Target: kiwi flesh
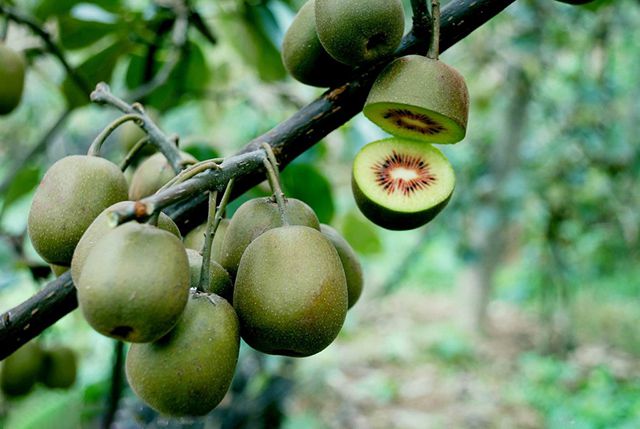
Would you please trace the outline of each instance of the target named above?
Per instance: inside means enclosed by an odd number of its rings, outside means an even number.
[[[452,166],[443,154],[433,146],[422,142],[393,137],[373,142],[363,147],[355,157],[352,172],[352,190],[357,204],[363,214],[374,223],[384,228],[392,230],[406,230],[416,228],[430,221],[446,206],[454,190],[455,178]]]
[[[348,293],[348,308],[351,308],[358,300],[361,295],[363,286],[363,273],[361,265],[357,255],[353,249],[346,240],[337,230],[330,226],[325,224],[321,224],[320,229],[323,235],[330,240],[336,249],[340,258],[346,277]]]
[[[73,155],[62,158],[52,165],[44,176],[34,195],[28,217],[28,233],[35,249],[45,261],[58,265],[70,265],[74,249],[87,228],[104,209],[117,202],[127,200],[127,184],[124,175],[114,163],[96,156]]]
[[[205,223],[198,226],[185,235],[183,242],[186,248],[195,250],[201,252],[204,244],[207,225]],[[230,222],[229,219],[222,219],[219,224],[212,242],[211,255],[211,259],[217,262],[221,262],[221,253],[225,235]]]
[[[76,356],[73,350],[67,347],[61,346],[57,346],[45,350],[43,364],[39,379],[44,385],[50,388],[68,389],[75,383],[77,371],[77,367]]]
[[[205,286],[204,292],[216,294],[230,301],[232,298],[233,285],[230,277],[226,270],[216,261],[210,259],[210,280],[209,284]],[[186,249],[189,262],[190,272],[190,284],[191,288],[198,288],[200,282],[203,258],[200,252],[192,249]]]
[[[316,26],[319,39],[322,45],[331,56],[342,63],[354,66],[379,60],[390,55],[399,47],[404,31],[404,9],[400,0],[315,0],[315,10]]]
[[[278,205],[271,197],[252,199],[242,204],[234,214],[231,220],[224,239],[221,255],[221,264],[234,279],[243,253],[252,241],[266,231],[283,225]],[[304,225],[319,230],[320,226],[317,216],[309,206],[300,200],[288,197],[285,201],[285,211],[290,225]]]
[[[328,346],[337,336],[346,317],[348,298],[345,274],[338,253],[330,241],[317,230],[306,226],[292,225],[274,228],[257,237],[247,248],[241,259],[234,288],[233,304],[239,317],[241,337],[253,348],[264,353],[297,357],[309,356],[319,352]]]
[[[187,302],[190,276],[188,259],[181,241],[175,235],[150,225],[131,222],[117,227],[98,240],[88,254],[76,285],[79,305],[86,320],[95,330],[106,336],[131,342],[148,342],[156,340],[167,333],[177,322]]]
[[[8,396],[23,396],[30,392],[34,386],[40,374],[44,359],[44,354],[42,349],[38,343],[32,341],[24,345],[4,360],[0,377],[0,386],[3,393]]]
[[[71,262],[71,275],[75,285],[80,279],[80,275],[85,262],[89,253],[99,239],[115,228],[111,223],[108,215],[111,211],[126,207],[131,201],[122,201],[112,205],[101,212],[94,220],[86,230],[75,248]],[[173,220],[163,213],[160,213],[157,224],[158,228],[169,232],[181,239],[180,231]]]
[[[22,97],[25,77],[25,61],[22,55],[0,42],[0,115],[10,114],[19,104]]]
[[[308,0],[301,8],[286,32],[283,40],[282,51],[282,57],[286,70],[297,80],[308,85],[320,87],[328,87],[345,80],[351,68],[337,61],[327,53],[318,38],[315,21],[315,0]]]
[[[161,187],[172,179],[176,175],[173,169],[162,153],[156,153],[143,161],[135,171],[131,179],[131,183],[129,187],[129,199],[134,200],[138,200],[151,195],[158,191]],[[181,152],[181,159],[186,163],[196,163],[197,161],[193,156],[185,152]]]
[[[153,408],[164,414],[172,416],[195,416],[207,414],[223,399],[230,386],[238,359],[240,341],[238,319],[232,306],[224,299],[216,295],[196,292],[190,296],[183,315],[173,330],[154,343],[131,345],[126,358],[126,373],[130,386],[139,397]]]
[[[463,139],[466,133],[469,105],[468,89],[463,77],[455,70],[440,61],[416,55],[409,55],[394,60],[381,72],[371,89],[363,110],[366,117],[389,133],[397,136],[434,143],[456,143]]]

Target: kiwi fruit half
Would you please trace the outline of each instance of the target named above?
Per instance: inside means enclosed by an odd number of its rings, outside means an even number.
[[[381,72],[371,89],[363,110],[366,117],[386,131],[394,135],[434,143],[455,143],[463,139],[466,133],[469,105],[468,89],[462,76],[455,70],[440,61],[416,55],[410,55],[394,60]]]
[[[297,80],[308,85],[320,87],[328,87],[345,80],[351,68],[337,61],[327,53],[318,38],[315,21],[315,0],[308,0],[301,8],[285,34],[282,47],[282,57],[286,70]]]
[[[322,223],[320,226],[322,234],[330,240],[336,249],[340,258],[346,277],[348,293],[348,308],[351,308],[359,298],[362,292],[363,284],[363,274],[361,265],[357,255],[353,249],[342,235],[332,227]]]
[[[455,178],[452,166],[443,154],[431,145],[421,142],[398,138],[388,138],[365,145],[355,157],[352,172],[352,188],[356,203],[364,215],[370,220],[381,227],[393,230],[404,230],[416,228],[428,222],[446,206],[452,194],[455,184]]]
[[[136,394],[149,405],[163,414],[174,416],[195,416],[207,414],[224,398],[233,377],[238,357],[240,337],[237,317],[233,308],[227,301],[216,295],[197,292],[191,295],[184,312],[174,329],[161,339],[152,343],[131,345],[126,358],[126,374],[130,385]]]
[[[0,386],[4,394],[8,396],[20,396],[25,395],[31,391],[37,381],[42,368],[44,358],[44,354],[42,349],[38,343],[32,341],[25,344],[4,360],[0,377]]]
[[[233,304],[240,321],[241,336],[252,348],[265,353],[297,357],[309,356],[319,352],[325,348],[336,338],[345,320],[348,299],[345,274],[338,254],[331,242],[317,230],[306,226],[292,225],[272,229],[259,236],[248,246],[241,259],[234,288]]]
[[[127,199],[127,183],[124,175],[114,163],[96,156],[73,155],[62,158],[52,165],[44,176],[34,195],[28,217],[28,233],[34,247],[43,259],[49,263],[69,266],[76,246],[86,229],[103,210],[115,203]]]
[[[25,76],[25,61],[22,55],[0,42],[0,115],[4,115],[13,111],[18,105],[21,99],[23,91]]]
[[[400,44],[404,30],[404,11],[401,0],[315,0],[315,10],[316,26],[319,39],[322,45],[331,56],[342,63],[354,66],[365,63],[376,61],[392,54]]]
[[[156,153],[145,160],[140,164],[133,174],[129,188],[129,199],[134,200],[138,200],[151,195],[158,191],[161,187],[172,179],[176,175],[171,166],[162,153]],[[185,152],[181,152],[181,158],[186,163],[196,163],[197,161],[193,156]]]
[[[131,342],[148,342],[156,340],[167,333],[177,322],[187,302],[190,278],[188,258],[181,241],[175,235],[150,225],[131,222],[117,227],[98,240],[88,254],[76,285],[79,305],[86,320],[97,331],[106,336]]]
[[[204,287],[204,292],[216,294],[230,301],[232,297],[233,284],[227,271],[216,261],[210,260],[210,283]],[[198,288],[200,282],[203,258],[200,252],[192,249],[186,249],[189,262],[190,272],[190,286],[193,288]]]
[[[67,347],[61,346],[58,346],[45,350],[43,364],[39,379],[44,385],[50,388],[68,389],[75,383],[77,371],[77,367],[76,356],[73,350]]]

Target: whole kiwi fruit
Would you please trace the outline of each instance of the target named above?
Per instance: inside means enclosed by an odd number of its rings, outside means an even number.
[[[118,226],[98,240],[88,254],[76,285],[79,305],[86,320],[97,331],[106,336],[131,342],[148,342],[156,340],[167,333],[176,323],[185,306],[188,297],[190,276],[188,258],[181,241],[175,235],[150,225],[132,222]]]
[[[16,108],[21,100],[24,86],[25,76],[25,61],[22,55],[0,42],[0,115],[8,114]]]
[[[306,226],[290,225],[272,229],[259,236],[248,246],[241,259],[234,288],[233,304],[240,321],[241,336],[252,348],[265,353],[297,357],[313,355],[327,347],[337,336],[344,322],[347,310],[348,298],[345,274],[336,249],[328,239],[317,230]]]
[[[44,360],[44,355],[42,349],[38,343],[32,341],[25,344],[4,360],[0,377],[0,386],[4,394],[8,396],[20,396],[25,395],[31,391],[39,376]]]
[[[239,335],[238,320],[233,308],[227,301],[217,295],[196,292],[191,295],[184,312],[174,329],[154,343],[131,345],[126,358],[126,375],[132,389],[142,400],[161,413],[172,416],[197,416],[207,414],[222,400],[229,388],[235,369],[239,352]]]
[[[132,202],[128,201],[121,201],[110,206],[101,212],[88,227],[82,236],[75,249],[71,262],[71,275],[75,285],[79,282],[81,272],[87,257],[90,251],[99,239],[116,227],[111,225],[108,213],[125,207]],[[165,213],[160,213],[157,224],[158,228],[169,232],[181,239],[180,231],[174,222]]]
[[[131,179],[129,190],[129,199],[134,200],[138,200],[151,195],[158,191],[161,187],[172,179],[176,175],[171,166],[162,153],[156,153],[143,161],[136,169]],[[181,152],[181,158],[185,164],[198,162],[193,156],[185,152]]]
[[[320,87],[328,87],[345,80],[348,74],[352,68],[336,60],[328,54],[318,39],[315,20],[315,0],[308,0],[300,9],[285,34],[282,46],[282,57],[286,70],[297,80],[308,85]]]
[[[283,225],[278,205],[271,197],[252,199],[242,204],[234,214],[231,220],[224,239],[221,255],[221,265],[229,272],[230,276],[234,278],[243,253],[249,244],[256,238],[266,231]],[[320,229],[318,218],[310,207],[302,201],[288,197],[285,201],[285,212],[290,224],[308,226],[318,230]]]
[[[217,262],[221,261],[222,248],[227,229],[230,223],[229,219],[222,219],[219,224],[212,242],[211,255],[211,259]],[[183,241],[186,248],[198,251],[202,251],[205,239],[205,234],[207,225],[205,223],[198,226],[185,235]]]
[[[469,94],[464,78],[454,69],[440,61],[417,55],[409,55],[394,60],[381,72],[371,89],[363,110],[366,117],[386,131],[397,136],[434,143],[455,143],[463,139],[466,133],[469,105]]]
[[[47,263],[69,266],[76,245],[91,222],[106,208],[117,202],[127,200],[127,184],[124,175],[114,163],[96,156],[72,155],[60,159],[48,169],[34,195],[28,217],[28,232],[34,248]]]
[[[430,221],[447,205],[453,192],[455,184],[455,177],[453,169],[446,157],[437,149],[431,145],[417,141],[398,138],[389,138],[370,143],[362,148],[355,157],[352,172],[352,190],[357,204],[362,213],[370,220],[381,227],[393,230],[404,230],[416,228]]]
[[[354,66],[378,60],[390,55],[399,47],[404,31],[404,10],[401,0],[315,0],[315,14],[318,37],[322,45],[331,56],[342,63]]]
[[[77,371],[77,367],[76,356],[73,350],[68,347],[62,346],[56,346],[45,350],[43,363],[39,377],[40,381],[46,386],[50,388],[68,389],[75,383]]]
[[[321,233],[330,240],[336,249],[342,263],[346,278],[348,293],[348,308],[351,308],[357,301],[361,295],[363,286],[363,274],[361,265],[357,255],[351,246],[341,234],[331,226],[322,223],[320,226]]]
[[[56,278],[60,276],[69,270],[71,268],[68,266],[52,264],[49,264],[50,267],[52,271]]]
[[[232,298],[232,291],[233,285],[230,277],[226,270],[217,262],[212,259],[210,261],[210,280],[209,284],[205,286],[204,292],[216,294],[230,301]],[[200,282],[203,258],[200,252],[192,249],[186,249],[189,262],[190,272],[190,286],[193,288],[198,288]]]

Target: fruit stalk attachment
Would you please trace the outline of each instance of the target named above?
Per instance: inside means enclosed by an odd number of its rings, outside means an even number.
[[[283,225],[289,225],[290,223],[286,211],[284,196],[280,183],[278,171],[278,165],[277,160],[270,145],[266,143],[262,143],[261,147],[265,150],[266,158],[262,161],[267,172],[267,177],[277,203]]]
[[[438,60],[439,56],[440,27],[440,0],[431,0],[431,20],[432,28],[431,41],[427,55],[427,57],[431,59]]]
[[[118,118],[105,127],[98,135],[91,144],[86,155],[91,156],[100,156],[100,151],[102,146],[106,140],[118,127],[127,122],[132,121],[137,123],[143,120],[142,116],[136,113],[129,113],[131,114],[126,114]]]

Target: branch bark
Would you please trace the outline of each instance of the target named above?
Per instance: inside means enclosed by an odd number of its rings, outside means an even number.
[[[251,158],[264,142],[272,146],[281,169],[325,136],[349,120],[361,110],[374,79],[385,64],[377,64],[368,69],[362,70],[357,78],[337,88],[331,89],[270,131],[252,141],[237,155],[226,159],[221,170],[201,174],[156,196],[163,199],[182,202],[171,207],[167,212],[176,220],[186,225],[207,211],[201,207],[206,201],[205,190],[215,190],[221,191],[230,177],[235,177],[234,195],[241,194],[264,179],[262,163],[249,165],[242,158]],[[76,307],[77,299],[68,273],[44,287],[39,293],[0,317],[0,359],[4,358]],[[440,45],[443,52],[481,26],[516,0],[452,0],[442,12]],[[409,32],[395,56],[425,53],[426,47],[423,39]],[[225,168],[225,164],[234,165],[233,169]]]

